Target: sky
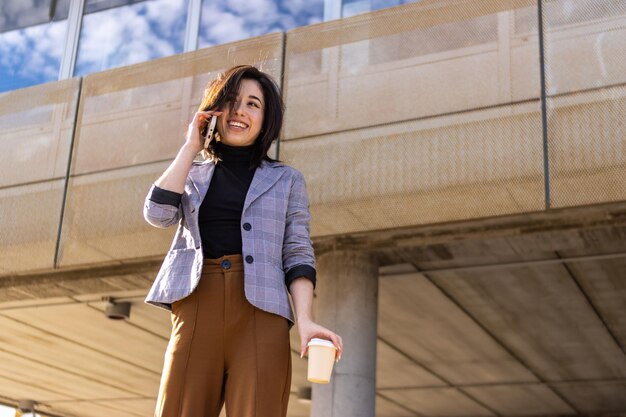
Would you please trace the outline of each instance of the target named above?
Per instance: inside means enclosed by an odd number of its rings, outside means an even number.
[[[15,409],[13,408],[2,405],[0,405],[0,417],[15,417]],[[21,415],[24,417],[32,417],[32,414],[29,413]],[[38,413],[36,417],[39,417]]]
[[[15,415],[15,409],[1,405],[0,406],[0,417],[14,417]]]
[[[84,15],[79,44],[75,75],[82,75],[180,53],[184,50],[184,36],[186,20],[187,0],[151,0],[122,7],[118,7]],[[202,7],[199,40],[199,48],[207,47],[278,31],[283,31],[321,21],[323,16],[323,0],[231,0],[227,2],[216,0],[205,0]],[[63,52],[67,27],[66,20],[62,20],[0,33],[0,92],[24,87],[57,79]],[[45,6],[45,0],[11,0],[0,5],[0,27],[15,27],[25,23],[33,7],[40,10]]]
[[[231,0],[227,2],[215,1],[205,1],[202,8],[199,41],[200,48],[248,38],[278,31],[286,31],[296,27],[322,22],[324,4],[323,0]]]

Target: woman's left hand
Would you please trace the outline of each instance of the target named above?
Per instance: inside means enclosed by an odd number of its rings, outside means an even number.
[[[332,341],[336,348],[336,361],[340,360],[343,350],[343,345],[341,337],[335,333],[310,320],[298,320],[298,329],[301,341],[301,358],[308,354],[308,343],[311,339],[316,337]]]

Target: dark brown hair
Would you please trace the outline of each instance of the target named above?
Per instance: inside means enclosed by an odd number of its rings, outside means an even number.
[[[259,135],[255,140],[251,162],[252,168],[260,165],[262,160],[277,161],[266,155],[273,141],[279,137],[283,121],[284,106],[279,88],[274,80],[269,75],[250,65],[240,65],[231,68],[220,74],[208,84],[198,111],[220,110],[226,105],[233,106],[239,93],[240,86],[243,79],[254,80],[260,84],[264,98],[264,108],[263,123]],[[217,158],[215,137],[204,152],[207,158]],[[205,128],[201,135],[206,135]]]

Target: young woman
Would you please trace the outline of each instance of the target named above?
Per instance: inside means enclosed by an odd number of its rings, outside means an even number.
[[[266,156],[269,146],[279,135],[283,118],[283,105],[278,87],[268,75],[251,66],[236,66],[209,82],[199,109],[189,126],[185,142],[172,163],[150,189],[144,205],[144,218],[155,227],[166,227],[179,223],[175,238],[145,302],[171,310],[172,332],[167,351],[155,413],[155,417],[218,417],[224,402],[230,417],[286,417],[291,381],[290,328],[296,323],[288,295],[292,296],[301,343],[301,357],[307,353],[306,345],[312,337],[330,339],[337,348],[337,361],[343,349],[341,337],[311,320],[312,296],[316,281],[315,261],[309,233],[309,204],[304,179],[300,172]],[[205,150],[203,137],[212,116],[217,116],[216,135]],[[193,161],[200,151],[207,157],[202,163]]]

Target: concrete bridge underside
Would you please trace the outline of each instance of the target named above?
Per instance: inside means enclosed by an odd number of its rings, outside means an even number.
[[[420,227],[320,238],[315,241],[318,256],[332,250],[366,251],[380,261],[376,397],[377,416],[415,416],[626,415],[626,285],[626,204],[622,203]],[[142,299],[161,261],[157,257],[87,268],[62,268],[51,273],[9,275],[0,282],[0,338],[5,339],[0,355],[0,391],[6,404],[28,397],[40,402],[40,409],[59,416],[146,416],[153,410],[164,353],[170,329],[169,315],[142,303]],[[306,381],[306,361],[298,357],[299,336],[295,330],[291,332],[294,370],[289,416],[309,416],[310,405],[297,400],[298,388],[310,385]],[[102,295],[133,302],[130,321],[111,321],[104,317]]]

